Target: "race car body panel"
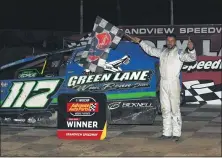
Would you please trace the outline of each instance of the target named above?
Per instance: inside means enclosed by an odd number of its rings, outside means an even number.
[[[122,101],[123,102],[131,101],[135,105],[139,106],[144,105],[143,101],[152,100],[156,100],[156,93],[157,89],[155,64],[159,59],[147,55],[139,46],[131,42],[121,41],[117,48],[115,50],[111,50],[104,66],[104,72],[99,74],[93,74],[76,61],[76,54],[84,50],[84,47],[76,48],[71,54],[42,55],[31,57],[2,66],[0,71],[1,81],[1,96],[0,117],[4,117],[25,115],[29,116],[41,113],[56,111],[58,106],[64,106],[58,104],[58,96],[63,93],[75,93],[79,91],[104,92],[107,96],[109,103],[113,105],[114,103]],[[135,109],[140,111],[142,107],[137,107],[134,109],[128,108],[121,109],[121,104],[117,109],[112,109],[114,113],[118,113],[118,111],[123,111],[127,114],[123,114],[122,117],[128,117],[129,113],[135,112]],[[141,119],[146,121],[142,115],[140,115],[136,112]],[[146,108],[150,108],[150,104],[147,104]],[[93,60],[97,60],[97,57],[92,57]],[[112,116],[117,119],[119,117]],[[132,119],[130,123],[134,123]],[[126,105],[132,105],[130,104],[126,103]]]

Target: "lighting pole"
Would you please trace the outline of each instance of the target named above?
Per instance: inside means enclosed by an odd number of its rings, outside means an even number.
[[[80,0],[80,34],[83,34],[83,0]]]
[[[118,21],[118,25],[121,25],[121,11],[120,4],[119,0],[117,0],[117,11]]]
[[[173,0],[170,0],[170,4],[171,18],[171,25],[174,25],[174,15],[173,4]]]

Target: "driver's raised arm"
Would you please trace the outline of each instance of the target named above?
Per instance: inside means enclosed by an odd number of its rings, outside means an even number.
[[[163,49],[160,49],[153,47],[150,46],[142,40],[143,41],[139,42],[139,44],[142,48],[148,55],[157,57],[158,59],[160,57],[162,50]]]
[[[142,48],[148,55],[157,57],[158,59],[160,57],[162,50],[163,49],[159,49],[154,47],[149,46],[147,43],[144,43],[146,42],[136,37],[130,37],[133,42],[139,44]]]

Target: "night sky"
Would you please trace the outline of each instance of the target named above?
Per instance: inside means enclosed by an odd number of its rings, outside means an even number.
[[[33,29],[56,30],[79,32],[80,30],[80,17],[80,0],[5,0],[1,0],[0,9],[0,29]],[[165,25],[170,24],[170,5],[169,0],[119,0],[121,11],[118,19],[117,4],[117,0],[84,0],[84,32],[91,32],[93,24],[96,17],[98,15],[116,25]],[[174,0],[174,8],[175,24],[222,24],[222,0]]]

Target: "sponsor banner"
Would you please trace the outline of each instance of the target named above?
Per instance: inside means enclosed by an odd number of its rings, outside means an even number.
[[[196,50],[198,55],[211,56],[221,56],[222,52],[222,25],[220,24],[216,24],[212,25],[178,25],[172,26],[168,25],[158,26],[149,26],[145,25],[135,26],[121,26],[125,33],[133,36],[137,36],[144,40],[151,46],[158,47],[156,48],[161,48],[166,44],[165,40],[166,36],[166,34],[171,33],[175,33],[177,36],[177,46],[181,49],[185,49],[187,46],[188,41],[188,37],[191,37],[191,40],[194,42]],[[74,36],[65,38],[65,41],[70,40],[74,38]]]
[[[88,140],[101,140],[105,139],[106,135],[107,126],[106,117],[106,102],[107,102],[105,94],[99,93],[95,93],[81,92],[83,93],[78,93],[74,95],[72,94],[62,94],[59,96],[58,127],[57,134],[58,138],[63,139],[67,139]]]
[[[135,88],[150,87],[149,83],[153,74],[153,72],[149,70],[144,70],[146,71],[137,71],[125,72],[109,73],[92,75],[72,76],[69,79],[68,83],[68,87],[76,89],[79,91],[94,91],[92,92],[99,91],[109,91],[121,89],[130,89]]]
[[[209,104],[216,104],[221,105],[222,83],[221,71],[222,69],[221,59],[222,58],[218,57],[198,56],[198,58],[196,62],[190,63],[185,63],[182,68],[183,89],[184,88],[185,90],[185,98],[187,102],[194,104],[206,103]]]
[[[127,34],[135,36],[138,36],[147,42],[149,45],[154,46],[158,48],[162,48],[166,43],[165,42],[166,34],[171,33],[175,33],[177,36],[177,45],[180,49],[184,49],[187,47],[188,39],[189,35],[194,43],[198,55],[211,56],[221,56],[222,52],[222,25],[180,25],[170,26],[164,25],[166,26],[123,26],[121,27]]]
[[[154,100],[152,99],[142,99],[140,100],[121,100],[109,101],[107,104],[111,115],[110,121],[111,119],[110,124],[152,124],[154,121],[156,116],[156,112],[157,108]]]
[[[132,26],[134,25],[128,26],[124,26],[120,27],[125,31],[125,33],[132,35],[149,36],[156,36],[165,35],[169,33],[174,33],[178,35],[179,36],[190,34],[199,35],[205,35],[212,34],[210,35],[216,34],[220,34],[222,33],[222,29],[221,24],[216,24],[214,25],[176,25],[172,26],[168,25],[150,26],[142,25]]]
[[[211,56],[221,56],[222,52],[222,25],[220,24],[214,24],[212,25],[178,25],[172,26],[168,25],[158,26],[149,26],[145,25],[135,26],[121,26],[125,33],[133,36],[137,36],[144,40],[151,46],[158,47],[156,48],[161,48],[166,44],[165,40],[166,36],[166,34],[171,33],[175,33],[177,36],[177,46],[181,49],[186,49],[188,41],[188,37],[191,37],[191,40],[194,42],[196,50],[198,55]],[[67,37],[63,40],[65,41],[74,40],[76,35],[75,35],[71,37]]]

